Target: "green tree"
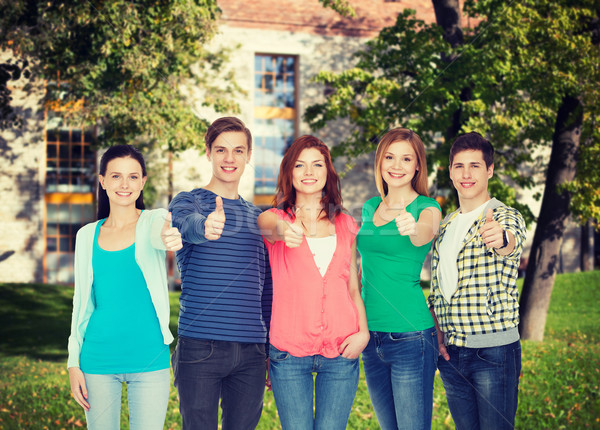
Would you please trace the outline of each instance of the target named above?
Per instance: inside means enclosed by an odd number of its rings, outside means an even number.
[[[20,78],[23,70],[31,77],[44,78],[50,82],[58,80],[67,84],[59,87],[50,85],[44,101],[59,102],[61,107],[83,105],[78,109],[67,109],[65,114],[78,123],[97,126],[99,143],[104,145],[127,142],[176,152],[192,147],[201,147],[201,137],[208,124],[193,111],[192,101],[184,89],[193,88],[200,94],[201,104],[222,112],[236,111],[237,106],[232,100],[239,90],[230,74],[223,72],[228,51],[210,52],[206,47],[214,34],[220,11],[215,0],[155,1],[17,0],[12,2],[2,2],[0,13],[0,50],[13,52],[13,60],[0,65],[0,102],[4,127],[19,126],[18,117],[10,109],[10,100],[7,94],[7,82]]]
[[[599,19],[600,3],[596,0],[567,1],[527,0],[507,3],[495,0],[465,1],[464,11],[478,25],[464,31],[458,26],[461,12],[455,0],[435,0],[437,24],[429,24],[417,19],[412,11],[401,13],[393,27],[386,28],[357,55],[357,67],[341,73],[321,72],[316,79],[335,90],[326,102],[307,108],[306,118],[313,127],[320,128],[333,119],[347,118],[351,125],[349,136],[333,152],[351,160],[355,155],[373,150],[378,137],[390,128],[401,124],[417,130],[428,144],[430,165],[437,171],[436,193],[450,196],[448,207],[453,207],[447,170],[449,148],[456,133],[477,130],[491,139],[497,151],[495,179],[490,183],[491,194],[518,208],[530,222],[533,218],[530,209],[518,201],[513,185],[529,188],[535,185],[533,177],[540,153],[543,161],[537,166],[546,176],[546,185],[523,292],[521,329],[524,338],[542,339],[546,316],[567,217],[571,214],[583,221],[592,218],[596,224],[600,221],[600,172],[595,168],[600,150],[598,123],[600,116],[600,80]]]

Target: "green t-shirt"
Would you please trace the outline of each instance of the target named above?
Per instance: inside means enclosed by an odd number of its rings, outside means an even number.
[[[435,326],[420,285],[420,274],[424,260],[431,246],[431,242],[419,247],[413,246],[408,236],[400,236],[394,220],[378,227],[373,224],[373,216],[382,199],[375,196],[364,204],[362,212],[362,224],[357,237],[357,248],[362,258],[362,296],[365,306],[369,330],[387,332],[407,332],[424,330]],[[417,221],[421,212],[427,207],[441,208],[435,199],[420,195],[405,208]]]

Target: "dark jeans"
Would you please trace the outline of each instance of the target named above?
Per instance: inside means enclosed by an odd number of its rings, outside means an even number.
[[[472,348],[448,346],[447,350],[450,356],[450,361],[446,361],[443,357],[439,357],[438,366],[446,393],[449,407],[457,430],[490,430],[513,429],[518,401],[518,386],[521,367],[521,351],[520,340],[504,346],[483,348]]]
[[[195,339],[180,337],[172,357],[172,365],[175,379],[174,383],[179,392],[180,410],[184,430],[199,429],[218,429],[218,404],[221,397],[222,417],[222,430],[251,430],[257,426],[262,410],[266,376],[266,357],[264,344],[253,344],[222,341]]]

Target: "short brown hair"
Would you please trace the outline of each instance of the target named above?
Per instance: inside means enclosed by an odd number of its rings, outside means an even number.
[[[213,143],[222,133],[229,132],[242,132],[246,135],[248,148],[248,152],[252,150],[252,136],[250,131],[240,119],[233,117],[223,117],[214,121],[207,130],[205,136],[205,142],[208,152],[210,152]]]
[[[493,163],[494,150],[492,144],[477,132],[470,132],[459,136],[458,136],[452,145],[449,157],[450,166],[452,166],[454,156],[458,153],[464,151],[475,151],[479,150],[482,152],[483,158],[486,164],[486,168],[489,168]]]
[[[427,180],[427,168],[425,150],[424,144],[419,136],[411,130],[406,128],[394,128],[386,133],[380,140],[376,151],[375,160],[375,169],[374,173],[376,186],[383,200],[388,192],[388,187],[381,174],[381,165],[385,154],[387,150],[392,143],[403,141],[409,142],[415,152],[417,159],[417,171],[411,181],[412,188],[420,195],[429,196]]]

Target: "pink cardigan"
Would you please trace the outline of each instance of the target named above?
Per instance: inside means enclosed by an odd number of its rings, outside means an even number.
[[[271,244],[265,240],[268,249],[273,279],[273,303],[269,338],[272,345],[297,357],[317,355],[333,358],[339,356],[339,347],[345,338],[359,330],[357,309],[349,294],[348,287],[352,246],[359,229],[352,217],[346,214],[340,214],[335,219],[336,239],[336,249],[325,276],[321,276],[305,237],[300,247],[288,248],[282,240]],[[280,218],[293,222],[290,216],[280,209],[269,209]]]

